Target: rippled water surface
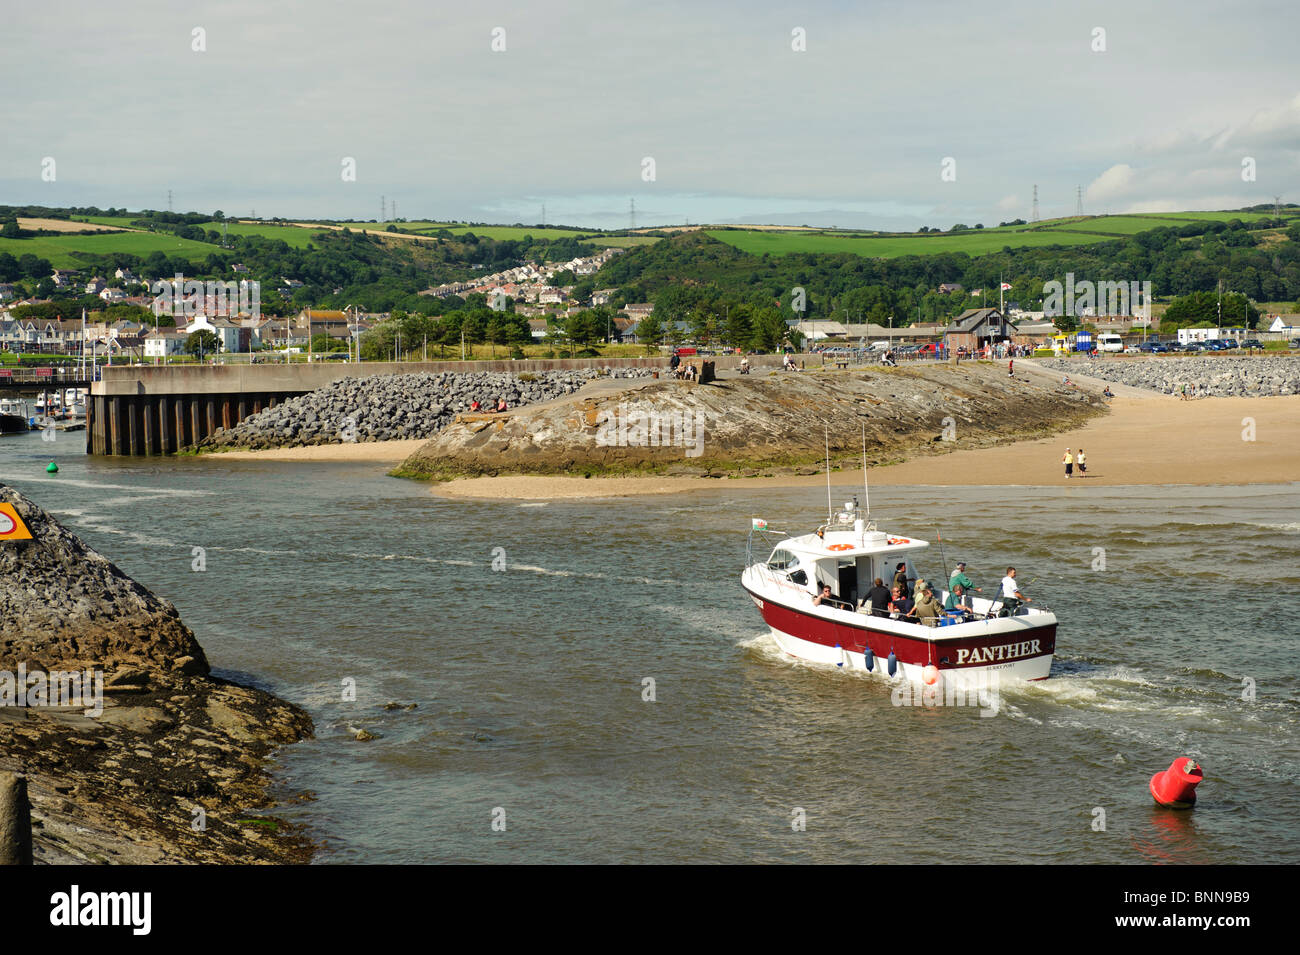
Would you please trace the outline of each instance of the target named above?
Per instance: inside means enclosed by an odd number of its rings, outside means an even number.
[[[1007,690],[998,716],[982,719],[977,708],[896,706],[880,679],[799,663],[778,652],[738,582],[751,516],[802,534],[826,514],[824,490],[743,491],[728,482],[687,494],[631,500],[536,504],[442,501],[424,485],[387,478],[375,466],[88,459],[72,435],[48,446],[35,435],[0,438],[0,478],[30,496],[145,585],[175,602],[221,675],[255,681],[311,711],[319,736],[282,751],[276,775],[284,793],[310,789],[317,799],[276,810],[311,827],[325,843],[319,862],[539,861],[644,862],[1297,862],[1300,672],[1300,485],[1208,488],[884,489],[871,494],[872,513],[885,529],[943,541],[948,564],[964,558],[970,576],[990,590],[1012,561],[1027,589],[1062,618],[1052,679]],[[1147,791],[1148,778],[1181,754],[1200,760],[1207,774],[1193,813],[1157,810]],[[943,575],[935,546],[920,561],[934,580]],[[204,547],[207,571],[192,571],[193,547]],[[356,702],[342,702],[343,680],[356,680]],[[791,831],[796,808],[805,811],[807,831]],[[492,830],[495,808],[504,810],[506,832]],[[642,701],[645,679],[653,679],[656,702]],[[360,727],[380,738],[356,742]]]

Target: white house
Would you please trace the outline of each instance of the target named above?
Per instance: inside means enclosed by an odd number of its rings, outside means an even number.
[[[170,328],[160,328],[151,331],[144,335],[144,355],[148,358],[161,358],[184,353],[188,335],[183,332]]]
[[[1202,342],[1232,338],[1240,340],[1246,336],[1246,328],[1234,326],[1222,328],[1212,327],[1203,327],[1181,328],[1177,330],[1177,339],[1180,344],[1185,344],[1191,342]]]
[[[1293,336],[1300,335],[1300,315],[1280,315],[1276,316],[1266,331],[1272,333],[1277,333],[1287,336]]]
[[[186,335],[202,330],[210,331],[220,339],[222,351],[238,352],[240,348],[240,327],[224,318],[210,318],[203,315],[198,315],[182,329]]]

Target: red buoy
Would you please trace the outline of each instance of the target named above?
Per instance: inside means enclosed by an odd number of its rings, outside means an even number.
[[[939,676],[938,668],[932,664],[928,664],[923,671],[923,680],[926,685],[931,686],[938,682]]]
[[[1180,757],[1174,761],[1166,771],[1154,775],[1150,780],[1149,789],[1156,803],[1162,807],[1176,809],[1189,809],[1194,806],[1196,799],[1195,787],[1202,781],[1203,774],[1200,766],[1191,759]]]

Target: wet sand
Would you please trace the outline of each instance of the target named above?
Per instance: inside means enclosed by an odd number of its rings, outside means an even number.
[[[363,442],[295,447],[252,451],[232,451],[207,454],[201,457],[205,460],[277,461],[292,462],[353,462],[382,464],[395,466],[427,442],[427,438],[378,442]]]
[[[1076,485],[1233,485],[1282,483],[1300,480],[1300,396],[1256,398],[1210,398],[1189,401],[1149,392],[1133,397],[1116,397],[1110,414],[1053,437],[993,447],[922,456],[903,463],[870,469],[870,482],[877,485],[984,486],[1053,486],[1066,484],[1061,458],[1066,447],[1087,452],[1088,476],[1069,479]],[[750,478],[510,476],[462,479],[433,486],[434,493],[445,497],[538,500],[632,496],[696,490],[721,484],[762,488],[825,486],[825,474]],[[860,484],[861,470],[833,472],[835,484]]]

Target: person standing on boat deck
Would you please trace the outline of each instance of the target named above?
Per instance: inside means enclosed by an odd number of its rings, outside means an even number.
[[[982,588],[975,587],[973,583],[965,574],[966,563],[960,560],[955,566],[954,571],[950,579],[949,586],[950,593],[955,587],[960,586],[967,592],[974,590],[982,593]]]
[[[887,616],[891,595],[890,590],[885,587],[881,578],[877,577],[874,581],[874,585],[867,593],[866,597],[863,601],[864,605],[869,604],[869,613],[874,616]]]
[[[905,562],[898,562],[895,574],[893,578],[893,586],[901,592],[902,596],[906,597],[910,596],[907,580],[907,572]]]
[[[1065,475],[1066,479],[1071,479],[1073,468],[1073,457],[1070,448],[1067,447],[1062,460],[1065,468]]]
[[[932,627],[936,625],[938,618],[942,612],[942,607],[934,594],[929,584],[925,584],[923,590],[918,581],[918,596],[913,612],[918,621],[924,625]]]
[[[1002,590],[1002,602],[1004,610],[1013,616],[1019,608],[1022,602],[1032,602],[1032,599],[1020,592],[1016,580],[1016,569],[1012,567],[1007,567],[1007,574],[1001,582]]]

